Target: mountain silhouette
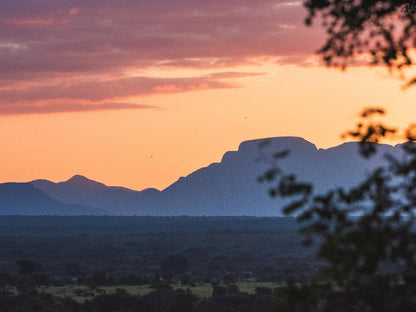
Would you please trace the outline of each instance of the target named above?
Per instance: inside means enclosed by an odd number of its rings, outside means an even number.
[[[54,199],[48,196],[30,183],[4,183],[0,185],[0,214],[3,215],[99,215],[110,214],[102,209],[94,208],[81,205],[69,205]]]
[[[273,199],[268,196],[268,189],[271,185],[259,183],[257,178],[271,166],[267,162],[277,151],[290,150],[289,156],[279,161],[279,165],[285,172],[296,174],[300,180],[313,183],[317,193],[336,187],[351,187],[356,185],[371,171],[385,163],[383,155],[387,153],[397,155],[400,151],[400,146],[378,145],[379,153],[370,159],[364,159],[358,153],[358,143],[347,143],[328,149],[317,149],[315,145],[299,137],[279,137],[246,141],[241,143],[237,151],[226,152],[220,162],[211,164],[179,179],[164,190],[148,189],[141,191],[136,191],[121,187],[108,186],[79,175],[73,177],[67,181],[58,183],[45,180],[36,180],[29,183],[49,198],[66,205],[77,205],[95,208],[110,214],[119,215],[140,215],[169,216],[179,215],[202,216],[232,215],[263,216],[282,216],[280,208],[285,202],[280,199]],[[33,209],[26,208],[29,214],[44,214],[46,211],[36,212],[36,207],[32,205]],[[7,192],[2,192],[0,196],[8,197]]]
[[[190,215],[240,215],[263,216],[282,216],[280,208],[285,202],[280,199],[273,199],[268,196],[268,185],[259,183],[256,178],[266,171],[271,166],[265,161],[278,151],[289,150],[290,155],[278,163],[285,172],[296,174],[300,180],[313,183],[316,192],[323,192],[334,187],[350,187],[355,185],[364,178],[370,172],[384,163],[384,159],[381,155],[387,152],[394,153],[394,147],[386,145],[379,145],[380,153],[370,160],[364,159],[358,154],[358,143],[346,143],[334,148],[318,150],[315,145],[301,138],[295,137],[280,137],[248,141],[240,144],[238,151],[224,153],[221,163],[216,163],[196,171],[185,178],[181,178],[162,192],[164,203],[161,207],[168,210],[164,213],[175,215],[185,214]],[[258,147],[266,141],[270,143],[262,150]]]
[[[148,189],[141,192],[128,189],[123,187],[109,186],[89,179],[80,175],[76,175],[66,181],[57,183],[45,180],[36,180],[31,182],[35,187],[41,190],[50,197],[68,204],[72,204],[85,205],[102,209],[120,215],[130,215],[141,214],[144,209],[140,209],[141,205],[146,205],[147,200],[160,192],[155,189]]]

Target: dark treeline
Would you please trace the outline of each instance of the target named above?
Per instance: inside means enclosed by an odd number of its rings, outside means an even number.
[[[143,217],[1,217],[0,253],[0,273],[12,276],[19,276],[21,268],[17,263],[22,260],[28,260],[37,264],[35,272],[50,275],[50,283],[77,283],[94,280],[94,276],[105,274],[106,278],[93,282],[97,284],[127,284],[148,283],[158,279],[180,282],[185,276],[194,283],[205,281],[221,281],[224,276],[229,274],[240,280],[274,281],[281,282],[290,277],[295,280],[305,280],[315,272],[320,264],[313,258],[313,249],[301,247],[301,238],[294,220],[290,218],[208,217],[195,218],[185,217],[165,217],[159,218]],[[176,269],[168,262],[181,257],[186,264],[180,269]]]
[[[224,231],[228,230],[237,231],[256,231],[293,232],[297,230],[298,225],[294,217],[189,217],[185,216],[181,217],[153,217],[93,216],[0,216],[0,236],[35,236],[48,237],[84,235],[140,234],[166,232],[168,233],[181,231],[186,232]]]
[[[314,258],[314,249],[301,247],[301,236],[297,233],[298,227],[293,218],[211,217],[97,217],[5,216],[0,218],[0,311],[268,311],[271,305],[283,304],[287,295],[276,296],[276,291],[266,287],[259,287],[254,294],[241,293],[236,282],[305,282],[319,270],[320,262]],[[86,298],[83,302],[42,292],[45,286],[69,286],[74,287],[85,287],[75,295]],[[147,285],[152,291],[148,294],[140,296],[127,293],[121,288],[114,293],[99,293],[100,287],[105,286],[121,287],[126,285]],[[212,295],[206,299],[192,295],[192,288],[198,285],[212,286]]]

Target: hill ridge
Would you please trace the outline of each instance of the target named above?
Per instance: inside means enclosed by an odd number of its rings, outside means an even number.
[[[149,189],[137,191],[121,187],[113,187],[87,178],[78,174],[66,181],[57,183],[46,180],[35,180],[31,182],[34,186],[53,199],[68,205],[81,205],[104,210],[116,215],[135,215],[172,216],[179,215],[202,216],[281,216],[280,206],[284,204],[282,199],[272,200],[268,195],[268,185],[258,183],[257,177],[266,171],[269,165],[258,158],[271,156],[277,151],[289,149],[291,154],[286,158],[278,161],[285,171],[295,173],[300,180],[312,182],[318,192],[335,187],[351,187],[364,178],[366,173],[383,164],[384,159],[382,155],[386,152],[396,153],[401,146],[379,145],[380,153],[370,161],[361,157],[358,153],[358,142],[347,142],[334,147],[323,149],[300,137],[282,137],[248,140],[241,143],[236,151],[226,151],[220,162],[214,162],[179,179],[163,190]]]

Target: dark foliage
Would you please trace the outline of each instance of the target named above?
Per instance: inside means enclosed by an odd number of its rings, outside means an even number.
[[[386,155],[389,164],[372,172],[366,179],[350,189],[337,188],[324,194],[313,194],[313,185],[303,182],[298,182],[294,176],[283,172],[277,168],[272,168],[276,173],[275,178],[277,182],[271,189],[271,194],[294,199],[291,203],[283,209],[286,214],[296,214],[299,221],[305,225],[300,230],[305,236],[304,244],[311,244],[315,238],[319,243],[318,256],[326,261],[325,271],[330,286],[318,296],[325,299],[323,305],[332,311],[416,311],[416,242],[415,221],[416,199],[416,147],[412,134],[415,130],[411,127],[405,131],[408,142],[402,145],[402,155]],[[396,132],[395,130],[372,121],[373,115],[384,113],[379,109],[367,109],[362,113],[363,121],[357,124],[357,129],[346,134],[359,139],[361,143],[361,155],[369,158],[377,152],[375,142]],[[300,298],[306,298],[310,295],[298,294]],[[304,291],[316,291],[307,287]],[[308,311],[302,308],[298,311]]]
[[[383,64],[392,69],[401,70],[414,64],[414,60],[411,55],[410,50],[416,46],[416,1],[412,0],[359,0],[355,1],[335,0],[307,0],[304,4],[309,13],[306,19],[306,24],[311,24],[314,19],[319,19],[327,33],[327,41],[319,51],[327,65],[345,67],[355,59],[360,58],[367,62],[368,58],[371,64]],[[412,78],[407,82],[411,84],[415,83],[416,79]]]
[[[56,286],[71,283],[88,284],[92,286],[124,284],[137,285],[163,281],[175,283],[179,282],[189,273],[188,283],[220,281],[229,273],[233,280],[253,280],[282,282],[289,276],[294,276],[294,281],[299,281],[302,275],[309,277],[317,271],[320,264],[318,260],[313,258],[314,250],[301,247],[301,237],[297,233],[298,226],[294,218],[248,218],[242,217],[228,218],[165,218],[73,217],[0,217],[0,223],[5,227],[0,229],[0,233],[9,232],[0,236],[0,272],[14,277],[18,276],[19,266],[15,265],[16,261],[24,259],[42,266],[42,274],[50,275],[50,283]],[[90,234],[76,233],[88,223],[95,224],[96,228],[88,229]],[[164,262],[174,255],[178,255],[170,259],[182,259],[182,265],[169,266],[170,261]],[[147,220],[152,226],[147,233],[144,229],[136,230],[144,221]],[[41,275],[35,274],[38,278],[37,284],[47,284],[47,280],[39,281]],[[25,225],[25,234],[17,225],[21,223]],[[171,232],[163,231],[171,225]],[[73,231],[74,235],[62,235]],[[64,228],[55,228],[58,223]]]
[[[282,302],[289,302],[291,298],[286,298],[290,292],[295,290],[282,291],[280,299],[273,294],[253,295],[237,292],[209,298],[198,298],[188,291],[181,289],[161,289],[153,291],[144,296],[131,295],[121,289],[117,289],[115,293],[96,296],[92,300],[87,300],[83,303],[79,303],[69,298],[63,298],[42,294],[35,294],[28,296],[19,296],[12,294],[0,295],[0,311],[5,312],[16,312],[20,311],[41,312],[139,312],[241,312],[261,312],[270,311],[273,306],[277,307]],[[278,310],[281,311],[297,311],[295,310]],[[291,308],[290,303],[287,307]]]
[[[164,273],[178,274],[182,274],[186,273],[189,269],[189,261],[186,257],[182,255],[176,254],[177,255],[172,255],[166,258],[162,261],[161,270]]]
[[[39,266],[36,262],[29,260],[25,259],[21,259],[21,260],[16,261],[16,265],[18,265],[20,274],[24,275],[33,273],[37,271],[39,267]]]

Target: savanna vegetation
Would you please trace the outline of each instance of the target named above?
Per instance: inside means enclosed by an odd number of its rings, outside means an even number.
[[[294,218],[208,217],[96,217],[4,216],[0,218],[0,284],[1,290],[0,311],[230,311],[266,311],[271,304],[278,304],[276,295],[287,281],[294,283],[305,283],[318,273],[321,262],[313,256],[315,250],[302,247],[297,224]]]
[[[296,221],[292,218],[245,218],[221,217],[215,218],[203,217],[199,218],[179,217],[170,218],[150,217],[21,217],[6,216],[0,218],[2,224],[0,242],[0,271],[15,278],[32,275],[49,275],[48,283],[57,285],[71,283],[94,284],[98,286],[124,284],[139,285],[161,280],[172,282],[179,282],[186,278],[188,283],[219,282],[227,275],[238,281],[248,280],[282,282],[290,276],[293,280],[304,280],[316,272],[320,262],[313,259],[313,250],[301,248]]]
[[[295,176],[280,170],[279,159],[288,155],[286,151],[279,151],[270,158],[270,170],[261,177],[262,182],[271,182],[270,195],[292,198],[291,203],[282,209],[287,215],[295,215],[301,224],[302,239],[297,233],[298,226],[290,219],[179,218],[141,219],[150,224],[147,231],[135,224],[139,219],[130,220],[97,218],[71,219],[55,223],[41,218],[1,219],[5,226],[1,238],[0,310],[5,311],[269,311],[367,311],[371,312],[416,311],[416,241],[415,224],[416,190],[416,127],[412,125],[404,130],[403,154],[399,158],[387,154],[388,165],[378,169],[351,189],[334,189],[322,194],[315,194],[311,183],[296,180]],[[351,60],[386,66],[406,79],[406,86],[413,86],[415,77],[405,77],[404,70],[414,66],[413,53],[416,40],[416,5],[414,0],[307,0],[304,4],[309,13],[305,21],[308,25],[318,18],[327,32],[327,42],[319,52],[328,66],[348,67]],[[397,130],[370,118],[385,113],[381,108],[364,109],[356,128],[345,134],[361,141],[360,153],[369,159],[376,151],[375,143],[388,136],[397,134]],[[281,283],[273,287],[258,283],[253,291],[242,292],[240,288],[253,281]],[[211,295],[207,297],[191,290],[206,284],[211,288]],[[73,295],[61,296],[55,290],[62,285],[73,288]],[[124,285],[138,287],[145,284],[151,292],[130,292]],[[317,247],[306,249],[300,247],[301,239],[305,245]],[[8,226],[14,222],[24,226]],[[313,257],[315,249],[319,258]]]

